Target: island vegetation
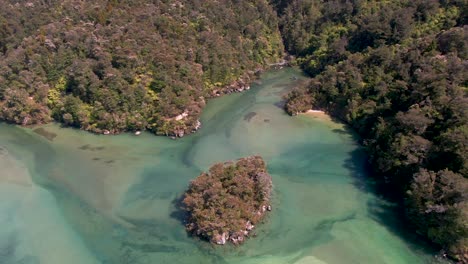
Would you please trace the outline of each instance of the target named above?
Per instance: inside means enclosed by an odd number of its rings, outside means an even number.
[[[286,110],[291,115],[311,109],[323,110],[344,121],[358,132],[367,151],[374,173],[392,198],[404,205],[406,217],[418,233],[444,248],[452,258],[468,264],[468,88],[468,50],[467,1],[410,0],[384,1],[328,1],[296,0],[292,1],[276,1],[281,17],[281,26],[286,48],[298,57],[296,62],[314,78],[309,83],[292,91],[287,97]]]
[[[267,212],[271,210],[271,199],[272,183],[271,176],[267,173],[265,161],[259,156],[243,157],[235,162],[218,163],[212,166],[207,173],[203,173],[190,183],[190,185],[183,198],[182,207],[188,214],[186,228],[188,232],[212,243],[222,245],[227,243],[240,244],[250,235],[255,226],[261,222]]]

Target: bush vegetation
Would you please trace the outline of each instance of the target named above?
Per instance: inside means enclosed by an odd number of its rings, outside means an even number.
[[[467,1],[406,1],[320,1],[299,0],[294,1],[276,1],[281,17],[281,28],[287,49],[298,56],[297,61],[313,78],[308,85],[297,88],[288,95],[286,109],[287,113],[294,114],[313,108],[325,110],[349,124],[360,134],[376,176],[406,208],[406,215],[418,233],[445,248],[451,256],[463,262],[468,262],[468,107],[467,90],[468,27],[466,23]]]
[[[264,0],[237,1],[233,0],[155,1],[132,0],[62,1],[53,0],[47,1],[37,0],[23,1],[1,0],[0,19],[0,120],[26,125],[45,123],[53,120],[89,131],[115,133],[128,130],[149,130],[159,134],[181,134],[192,131],[197,125],[197,120],[206,98],[213,92],[240,79],[247,79],[256,70],[281,58],[283,50],[275,10]],[[175,118],[184,113],[188,114],[182,118]]]
[[[235,162],[219,163],[212,166],[207,173],[203,173],[191,182],[183,200],[183,209],[188,211],[187,230],[191,233],[216,244],[224,244],[229,241],[235,244],[241,243],[249,233],[263,218],[268,210],[271,210],[270,201],[272,186],[271,176],[266,172],[266,164],[260,156],[252,156],[240,159]]]
[[[313,108],[320,108],[345,121],[360,134],[376,176],[405,207],[407,218],[420,234],[447,249],[451,256],[463,262],[468,262],[468,148],[468,109],[467,88],[468,28],[467,23],[468,5],[466,0],[398,0],[390,1],[368,0],[202,0],[184,1],[102,0],[90,1],[68,0],[28,1],[0,0],[0,120],[26,125],[44,123],[55,120],[64,124],[99,133],[114,133],[146,129],[161,135],[182,135],[199,127],[198,119],[206,98],[240,79],[247,81],[256,70],[279,59],[283,52],[282,37],[286,51],[296,56],[296,62],[313,77],[309,84],[297,88],[288,95],[286,109],[291,115]],[[244,222],[229,223],[224,212],[219,213],[212,207],[206,207],[209,217],[223,215],[222,226],[209,226],[210,221],[194,211],[191,218],[202,225],[189,227],[208,239],[232,230],[242,230]],[[200,182],[195,181],[188,192],[187,209],[207,203],[202,196],[190,203],[191,192],[214,175],[224,175],[225,170],[237,173],[237,165],[216,165],[209,174],[202,174]],[[248,216],[248,208],[258,208],[258,201],[244,206],[242,219],[257,222]],[[219,208],[227,208],[227,201],[219,198]],[[222,187],[222,182],[218,180],[215,191]]]

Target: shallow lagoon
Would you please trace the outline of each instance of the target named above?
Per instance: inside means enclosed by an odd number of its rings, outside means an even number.
[[[280,107],[282,95],[305,78],[295,69],[286,69],[267,72],[248,92],[221,97],[210,101],[202,117],[203,128],[195,134],[177,140],[145,134],[137,137],[131,134],[115,136],[97,136],[82,131],[51,125],[43,126],[39,132],[0,123],[0,263],[113,263],[156,263],[258,263],[273,264],[294,263],[298,264],[379,263],[438,263],[431,252],[404,230],[396,215],[394,206],[378,198],[367,181],[364,155],[353,137],[344,126],[326,119],[307,116],[288,117]],[[191,180],[213,163],[254,154],[262,155],[266,161],[275,185],[273,211],[254,237],[241,246],[215,247],[187,236],[176,207],[177,201]]]

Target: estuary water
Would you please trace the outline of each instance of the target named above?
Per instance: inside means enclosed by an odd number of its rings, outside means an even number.
[[[302,115],[290,118],[281,108],[282,95],[305,79],[297,69],[288,68],[265,73],[250,91],[210,100],[202,116],[202,128],[195,134],[176,140],[144,133],[139,136],[128,134],[116,136],[95,135],[74,129],[64,128],[54,124],[32,129],[0,124],[0,263],[88,264],[97,263],[115,264],[204,263],[294,264],[385,263],[439,263],[430,251],[408,232],[398,220],[395,205],[380,199],[372,189],[365,167],[365,156],[351,133],[343,125],[324,118]],[[263,224],[256,229],[256,235],[240,246],[213,246],[188,236],[185,232],[177,202],[192,179],[214,163],[256,154],[265,159],[274,184],[273,210]]]

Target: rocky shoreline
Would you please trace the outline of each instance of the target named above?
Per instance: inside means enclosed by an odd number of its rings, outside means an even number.
[[[253,230],[254,230],[255,226],[248,219],[245,223],[245,229],[234,231],[224,232],[220,234],[219,233],[216,235],[210,238],[210,242],[214,244],[220,245],[224,245],[228,242],[230,242],[235,245],[238,245],[244,242],[246,238],[250,237]],[[269,204],[268,206],[262,206],[262,209],[257,212],[257,215],[263,217],[266,212],[272,210],[272,208]]]
[[[254,71],[250,71],[240,78],[229,85],[223,87],[219,89],[214,89],[210,94],[209,98],[222,96],[223,95],[242,92],[250,90],[250,84],[254,82],[265,70],[272,69],[281,69],[284,67],[290,67],[292,63],[290,62],[294,60],[294,56],[290,55],[286,55],[281,61],[271,64],[264,68],[258,68]]]
[[[197,103],[187,107],[183,112],[173,117],[167,118],[163,118],[164,124],[160,130],[161,131],[156,132],[157,135],[167,136],[173,139],[181,138],[189,134],[194,133],[202,127],[202,124],[199,118],[206,103],[206,99],[216,98],[225,95],[244,92],[250,90],[250,85],[258,79],[261,74],[268,69],[280,69],[291,66],[291,61],[295,60],[293,56],[287,55],[280,61],[276,63],[270,64],[262,68],[258,68],[254,71],[250,71],[235,81],[228,85],[214,89],[205,97],[200,97]],[[111,129],[82,127],[81,129],[93,133],[103,135],[116,135],[129,132],[137,136],[149,129],[143,125],[141,127],[134,130],[120,130],[116,128]]]
[[[250,71],[235,81],[228,85],[212,90],[206,98],[201,98],[202,109],[206,103],[206,99],[214,98],[235,93],[239,93],[247,91],[251,89],[251,85],[266,69],[281,69],[284,67],[290,67],[294,57],[290,55],[286,55],[279,63],[270,64],[264,68],[258,68],[254,71]],[[186,135],[194,133],[200,129],[202,125],[199,119],[201,112],[197,110],[195,114],[187,109],[184,112],[173,118],[168,119],[169,123],[176,121],[184,124],[177,129],[170,131],[165,135],[174,139],[181,138]]]

